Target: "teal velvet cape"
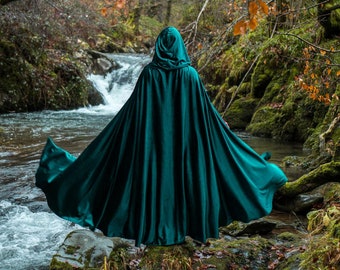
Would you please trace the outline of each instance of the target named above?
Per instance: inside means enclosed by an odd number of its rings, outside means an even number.
[[[161,32],[155,44],[155,54],[152,62],[143,69],[130,98],[114,118],[77,158],[58,146],[49,138],[43,151],[36,175],[36,185],[44,191],[49,207],[61,217],[91,229],[100,229],[105,235],[135,239],[137,247],[141,244],[154,245],[169,245],[183,242],[187,235],[199,241],[205,242],[207,238],[218,238],[218,228],[235,220],[247,222],[271,213],[273,196],[276,190],[288,180],[277,166],[265,160],[231,131],[211,103],[197,72],[190,64],[190,60],[179,32],[174,27],[168,27]]]

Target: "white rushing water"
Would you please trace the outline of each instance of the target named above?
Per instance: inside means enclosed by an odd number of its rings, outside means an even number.
[[[78,227],[68,222],[61,219],[52,213],[42,212],[32,212],[28,207],[24,206],[16,205],[6,201],[0,201],[0,269],[7,270],[12,269],[16,270],[27,269],[47,269],[51,259],[57,248],[62,242],[68,233]]]
[[[117,70],[113,70],[110,74],[104,75],[96,75],[92,74],[87,77],[92,82],[95,87],[101,94],[104,100],[104,104],[90,108],[81,108],[80,111],[87,113],[95,112],[98,113],[117,113],[119,110],[125,103],[130,96],[134,86],[143,66],[150,62],[150,57],[146,55],[120,54],[111,55],[109,56],[121,66]]]
[[[89,75],[88,78],[94,85],[103,97],[106,104],[69,111],[0,115],[0,126],[5,131],[4,144],[0,146],[0,270],[37,270],[48,269],[52,257],[69,232],[80,227],[58,217],[49,211],[43,193],[34,184],[34,175],[45,139],[50,136],[69,143],[74,141],[73,151],[80,151],[100,130],[124,104],[130,96],[137,79],[142,69],[150,60],[149,56],[141,55],[122,54],[118,55],[108,55],[118,63],[120,67],[106,76],[96,75]]]

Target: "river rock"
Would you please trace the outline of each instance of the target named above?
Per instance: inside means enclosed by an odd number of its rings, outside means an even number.
[[[65,269],[77,269],[100,268],[104,262],[104,257],[110,258],[109,257],[112,250],[120,246],[132,246],[129,249],[133,251],[135,249],[133,240],[127,240],[116,237],[109,238],[100,233],[90,231],[85,229],[80,230],[76,230],[70,233],[66,238],[56,254],[54,255],[50,265],[50,270]]]
[[[330,194],[334,194],[334,190],[340,190],[340,183],[334,182],[329,182],[318,187],[308,192],[300,194],[292,198],[286,199],[279,204],[275,205],[282,210],[289,212],[294,211],[292,212],[299,213],[306,213],[312,209],[313,207],[317,206],[325,201],[329,201]]]
[[[229,225],[221,229],[221,232],[233,236],[248,235],[265,234],[270,232],[276,227],[276,223],[268,220],[262,219],[257,219],[259,220],[255,220],[248,223],[238,222],[240,221],[235,221]]]
[[[120,68],[120,65],[112,59],[108,58],[106,54],[92,50],[91,50],[86,51],[90,54],[93,59],[93,63],[91,73],[98,75],[104,75],[111,72],[112,70]]]

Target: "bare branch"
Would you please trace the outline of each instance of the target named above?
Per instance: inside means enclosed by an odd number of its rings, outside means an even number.
[[[297,35],[290,33],[280,33],[278,32],[275,34],[280,35],[285,35],[292,36],[299,39],[300,40],[305,43],[315,48],[326,52],[333,53],[339,53],[340,51],[340,50],[332,50],[320,47],[315,44],[312,43],[302,38]]]
[[[188,42],[188,46],[190,46],[190,44],[194,44],[196,37],[197,33],[197,29],[198,23],[200,19],[200,18],[204,11],[209,1],[210,0],[205,0],[205,2],[197,17],[195,21],[190,24],[189,24],[187,28],[189,28],[189,26],[191,26],[190,33],[188,37],[188,39],[189,41],[192,37],[192,40],[189,44]]]
[[[239,84],[237,88],[233,93],[231,98],[223,114],[225,114],[227,110],[228,110],[230,106],[237,94],[242,84],[258,60],[261,54],[258,54],[254,60],[251,65],[242,79],[242,80]]]

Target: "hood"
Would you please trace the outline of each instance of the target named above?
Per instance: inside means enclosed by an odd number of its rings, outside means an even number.
[[[176,28],[172,27],[164,28],[157,38],[155,45],[155,53],[151,64],[158,67],[169,70],[182,68],[190,65],[190,59],[187,52],[184,42],[179,32]]]

